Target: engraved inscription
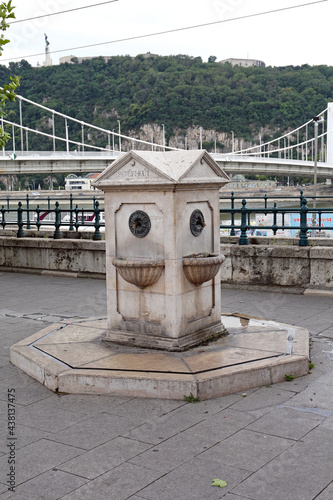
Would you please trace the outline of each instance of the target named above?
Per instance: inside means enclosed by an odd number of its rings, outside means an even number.
[[[135,237],[141,238],[145,237],[149,233],[151,226],[151,222],[148,214],[141,210],[137,210],[130,215],[129,220],[129,226],[130,230]]]
[[[121,170],[115,174],[116,179],[117,178],[141,178],[146,179],[144,178],[149,178],[151,172],[147,169],[140,170],[136,170],[130,169],[132,170]]]

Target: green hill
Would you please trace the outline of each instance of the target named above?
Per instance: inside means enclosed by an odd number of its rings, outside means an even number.
[[[100,57],[73,64],[64,64],[48,67],[31,67],[28,62],[10,63],[9,68],[0,65],[0,82],[7,82],[10,75],[21,75],[21,85],[18,91],[22,96],[81,120],[109,129],[117,129],[117,119],[121,119],[122,131],[139,130],[143,124],[165,124],[167,140],[177,129],[183,130],[194,125],[229,133],[233,130],[236,136],[248,141],[264,127],[268,135],[277,135],[310,119],[325,108],[328,102],[333,100],[333,67],[325,66],[269,67],[263,68],[234,66],[212,62],[204,63],[199,57],[195,58],[184,55],[164,57],[146,57],[139,55],[134,58],[127,56],[116,56],[107,61]],[[28,107],[24,111],[24,125],[28,122],[30,127],[48,128],[41,111]],[[36,149],[43,149],[48,147],[43,139],[34,137],[30,146]],[[8,106],[9,118],[19,123],[18,107],[12,109]],[[80,139],[80,129],[69,131]],[[100,139],[101,145],[105,145],[105,137]]]

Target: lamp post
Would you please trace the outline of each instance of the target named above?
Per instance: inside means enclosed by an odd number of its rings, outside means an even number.
[[[117,120],[119,128],[119,152],[121,152],[121,127],[120,120]]]
[[[187,147],[188,137],[186,134],[185,139],[185,150],[187,150]]]
[[[231,132],[232,136],[232,153],[234,153],[234,131]]]
[[[316,214],[315,210],[316,208],[317,174],[317,170],[318,148],[318,124],[322,122],[324,120],[322,116],[317,116],[313,118],[314,128],[314,187],[313,194],[314,192],[313,204],[312,225],[314,227],[315,227],[316,221]],[[315,229],[312,229],[312,236],[315,236]]]
[[[112,148],[114,154],[115,147],[114,134],[114,128],[112,131],[112,145],[113,143]]]
[[[166,125],[162,124],[162,139],[163,151],[165,151],[165,126]]]
[[[200,148],[202,151],[202,127],[200,127]]]

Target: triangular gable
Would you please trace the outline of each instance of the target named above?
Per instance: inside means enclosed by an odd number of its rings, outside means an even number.
[[[97,187],[106,186],[112,184],[150,184],[168,184],[192,182],[206,182],[210,183],[216,181],[221,182],[222,179],[229,181],[228,177],[219,166],[205,150],[188,150],[184,151],[154,152],[152,151],[131,151],[125,154],[120,157],[100,174],[93,184]]]
[[[181,177],[179,181],[191,180],[195,179],[199,181],[202,179],[208,180],[212,180],[218,178],[222,178],[228,181],[230,179],[227,175],[207,152],[206,150],[202,150],[196,160]]]
[[[114,162],[101,173],[94,183],[96,185],[103,184],[107,181],[112,179],[113,182],[138,182],[138,180],[154,180],[155,182],[159,179],[164,182],[169,181],[173,182],[174,180],[144,158],[135,151],[132,151],[123,155]]]

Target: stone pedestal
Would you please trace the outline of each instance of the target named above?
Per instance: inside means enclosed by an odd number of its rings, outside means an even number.
[[[131,151],[118,159],[97,178],[93,185],[105,192],[107,299],[108,327],[104,336],[106,340],[128,345],[171,350],[183,350],[218,334],[221,330],[220,285],[220,266],[224,257],[220,256],[219,229],[219,189],[229,181],[228,177],[206,151],[145,152]]]

